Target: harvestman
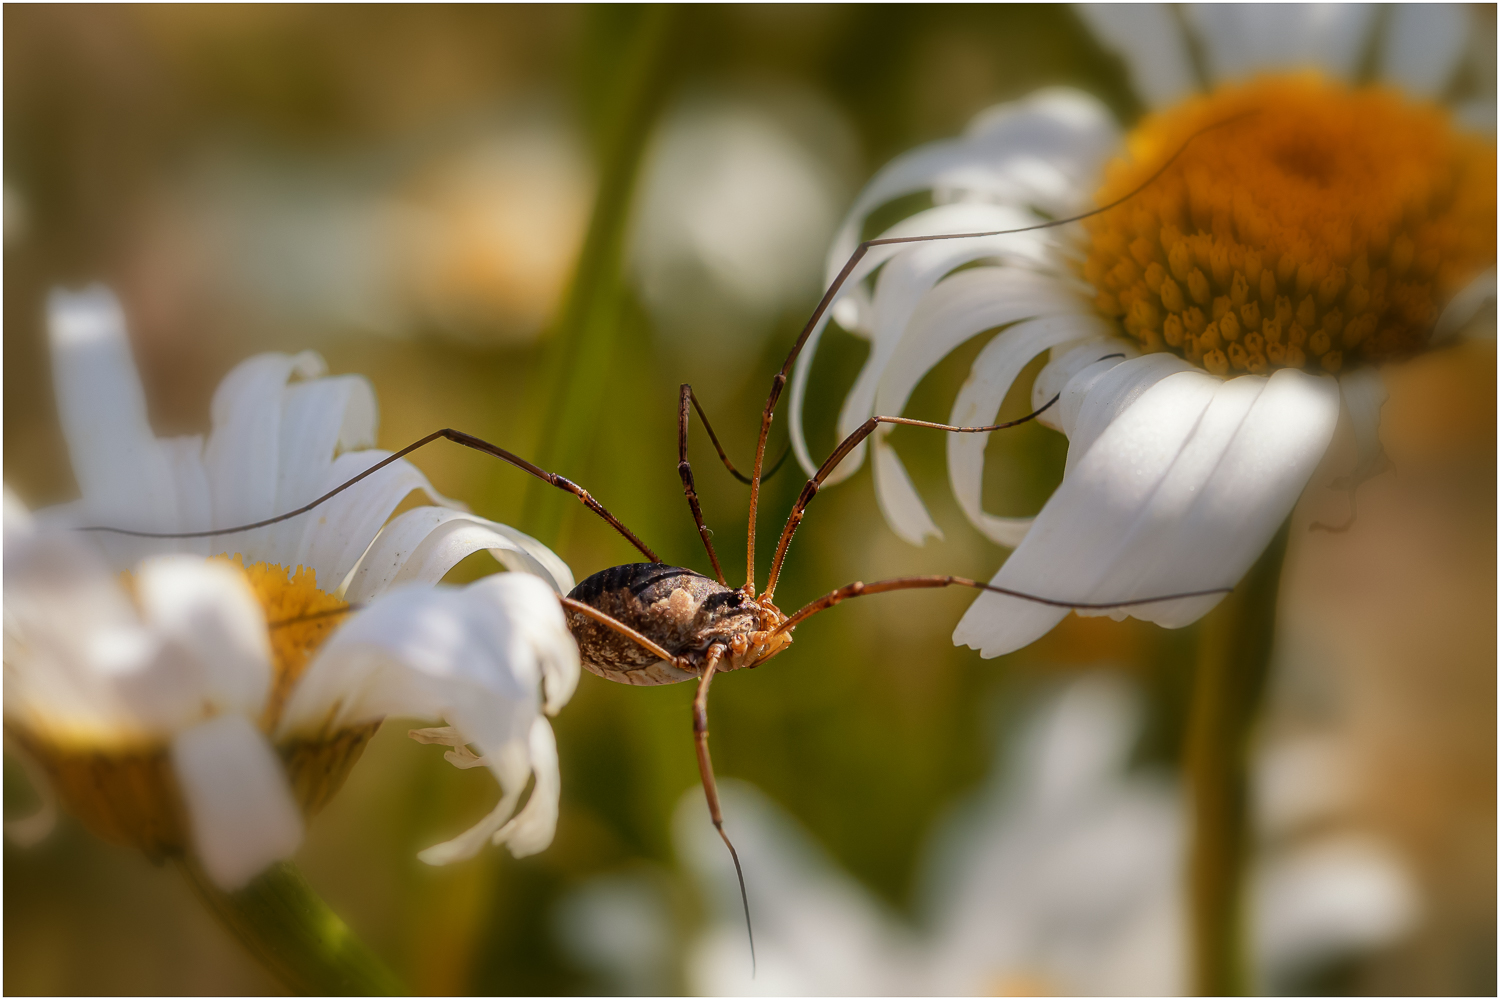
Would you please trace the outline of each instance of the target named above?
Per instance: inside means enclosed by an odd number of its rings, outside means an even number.
[[[1227,587],[1108,602],[1082,602],[1031,594],[952,575],[909,576],[839,587],[787,616],[772,601],[789,546],[811,500],[832,470],[882,422],[959,433],[986,433],[1027,423],[1058,401],[1057,395],[1035,411],[1013,421],[987,426],[957,426],[893,416],[874,415],[843,440],[802,489],[780,535],[763,593],[756,594],[756,520],[766,446],[776,406],[798,354],[856,265],[875,246],[996,236],[1060,227],[1118,207],[1158,179],[1199,135],[1257,113],[1252,111],[1208,126],[1189,137],[1163,165],[1135,189],[1106,205],[1075,216],[1008,230],[865,240],[858,246],[825,293],[772,382],[762,415],[752,474],[747,480],[729,461],[689,384],[680,386],[678,418],[679,473],[687,501],[714,572],[714,580],[687,568],[668,566],[625,525],[580,486],[479,438],[448,428],[432,432],[306,505],[273,517],[235,527],[164,534],[94,525],[83,529],[146,538],[203,538],[252,530],[305,514],[381,469],[434,441],[445,439],[496,457],[572,495],[616,530],[650,561],[607,568],[585,579],[560,600],[586,669],[608,680],[635,685],[661,685],[696,679],[698,684],[691,709],[698,766],[712,821],[734,860],[749,932],[750,916],[741,863],[725,831],[708,746],[706,700],[713,677],[722,672],[755,667],[784,650],[792,641],[792,631],[800,622],[847,599],[899,590],[965,586],[1055,607],[1106,610],[1227,592]],[[703,517],[688,456],[690,410],[696,409],[725,467],[751,487],[747,531],[747,580],[738,590],[729,588]]]

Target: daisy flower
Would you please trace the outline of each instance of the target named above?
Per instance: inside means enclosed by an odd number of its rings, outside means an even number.
[[[255,521],[304,504],[390,455],[373,447],[377,412],[371,386],[359,376],[327,377],[315,353],[257,355],[230,371],[214,395],[209,440],[153,436],[118,302],[99,287],[80,294],[54,293],[49,325],[57,399],[81,498],[31,515],[8,494],[5,515],[5,729],[48,777],[52,791],[95,832],[162,857],[191,851],[217,885],[232,889],[298,846],[304,821],[333,795],[385,715],[446,722],[412,736],[452,747],[447,758],[460,767],[486,765],[503,788],[497,808],[470,831],[421,855],[432,864],[468,857],[490,838],[520,856],[546,848],[555,828],[559,782],[556,748],[547,718],[565,704],[576,685],[580,660],[555,596],[574,586],[568,567],[543,545],[513,529],[469,514],[435,493],[415,466],[398,461],[304,517],[236,535],[166,541],[80,533],[72,528],[98,524],[161,532],[191,531]],[[434,586],[457,561],[483,548],[512,570],[460,588]],[[411,491],[422,491],[437,503],[390,516]],[[534,776],[533,794],[518,813],[519,796]]]
[[[1493,87],[1456,112],[1434,100],[1455,90],[1468,37],[1464,10],[1393,7],[1378,38],[1372,8],[1287,6],[1192,7],[1184,25],[1164,7],[1089,9],[1084,14],[1121,53],[1152,111],[1127,133],[1093,97],[1054,89],[979,114],[963,137],[914,149],[883,168],[859,196],[828,256],[831,278],[851,255],[871,213],[895,199],[927,193],[935,205],[896,224],[881,237],[1007,230],[1072,217],[1123,198],[1121,205],[1072,225],[1024,233],[872,248],[831,311],[841,325],[870,340],[870,356],[842,408],[838,431],[847,435],[873,414],[900,415],[916,384],[948,353],[981,332],[1002,328],[979,353],[948,422],[987,426],[1027,364],[1048,355],[1031,389],[1040,422],[1070,438],[1063,480],[1035,518],[998,517],[981,505],[986,433],[948,436],[949,479],[964,515],[988,538],[1013,550],[992,584],[1087,603],[1225,587],[1242,577],[1286,518],[1323,459],[1342,417],[1359,451],[1351,482],[1377,466],[1381,363],[1409,356],[1457,333],[1495,293],[1496,160],[1493,139],[1464,129],[1486,107],[1493,128]],[[1067,611],[988,592],[976,598],[953,635],[988,658],[1025,646],[1055,626]],[[914,544],[940,534],[886,436],[886,423],[869,438],[879,507],[896,533]],[[1140,605],[1115,611],[1176,628],[1198,619],[1221,594]],[[793,373],[791,408],[793,449],[809,474],[817,467],[805,443],[802,407],[819,326]],[[1371,51],[1381,78],[1367,86],[1350,83]],[[861,444],[829,479],[852,475],[865,457]],[[1195,52],[1203,65],[1204,89],[1196,88]]]

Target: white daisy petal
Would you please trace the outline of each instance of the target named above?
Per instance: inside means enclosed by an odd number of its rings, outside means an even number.
[[[1173,374],[1199,370],[1175,354],[1162,352],[1129,359],[1106,359],[1076,375],[1065,387],[1059,403],[1065,405],[1064,425],[1070,437],[1065,474],[1075,468],[1098,439],[1127,408],[1154,385]]]
[[[53,292],[49,298],[49,332],[55,389],[61,423],[73,467],[90,518],[125,527],[151,529],[173,524],[176,517],[176,494],[170,460],[158,444],[148,423],[146,406],[119,303],[107,289],[96,285],[81,293]],[[140,542],[111,539],[109,545],[123,559],[140,549]]]
[[[1068,390],[1075,376],[1087,369],[1103,371],[1124,360],[1138,356],[1140,351],[1129,342],[1110,336],[1062,344],[1052,349],[1048,362],[1037,375],[1032,386],[1032,408],[1040,409],[1056,396],[1059,400],[1037,418],[1042,425],[1070,435],[1083,397]]]
[[[337,451],[370,448],[375,444],[376,406],[373,388],[364,377],[353,375],[321,378],[287,386],[282,394],[274,508],[277,514],[307,504],[318,496]],[[264,559],[285,564],[294,554],[304,528],[294,519],[269,527],[270,537]]]
[[[994,257],[1040,269],[1050,264],[1044,244],[1052,237],[1043,233],[944,241],[910,246],[889,261],[879,275],[873,302],[877,319],[871,331],[871,353],[841,409],[838,427],[840,439],[849,435],[873,414],[876,391],[893,355],[907,330],[908,322],[925,295],[946,274],[972,261]],[[945,206],[915,215],[885,233],[886,237],[948,232],[987,231],[1031,225],[1035,218],[981,204]],[[862,443],[829,475],[828,484],[840,482],[859,469],[865,449]],[[1083,309],[1082,302],[1066,304]]]
[[[1327,447],[1337,421],[1339,401],[1337,382],[1284,368],[1268,378],[1247,376],[1224,382],[1199,372],[1180,372],[1159,381],[1114,421],[1054,494],[1027,539],[995,577],[995,584],[1064,600],[1107,601],[1233,585],[1248,570],[1292,508]],[[998,595],[984,593],[961,622],[955,641],[981,642],[986,655],[997,655],[1028,643],[1054,625],[1065,612]],[[1177,628],[1198,618],[1222,598],[1210,596],[1121,609],[1125,614]]]
[[[1460,5],[1444,3],[1402,3],[1391,5],[1384,33],[1382,76],[1416,96],[1438,98],[1454,76],[1463,53],[1471,23],[1467,13]]]
[[[1135,92],[1151,107],[1165,106],[1190,95],[1197,89],[1198,82],[1190,60],[1181,24],[1165,3],[1131,4],[1084,3],[1073,7],[1103,45],[1123,57]]]
[[[1109,325],[1094,314],[1078,311],[1022,321],[997,335],[976,358],[969,377],[957,396],[949,420],[951,424],[972,426],[993,423],[1000,407],[1019,373],[1039,354],[1059,344],[1109,333]],[[1030,518],[999,517],[985,513],[982,508],[984,453],[990,434],[948,434],[947,443],[949,475],[956,499],[970,522],[987,537],[1001,545],[1016,545],[1031,525]],[[976,298],[970,303],[970,325],[986,322],[1003,309],[1017,303],[1010,295],[983,295],[983,284],[975,283]],[[946,284],[953,284],[978,270],[959,273]]]
[[[421,491],[437,504],[459,506],[432,489],[425,476],[407,460],[402,459],[374,473],[307,514],[292,520],[301,524],[302,534],[292,561],[314,570],[320,586],[331,589],[338,587],[359,562],[391,514],[406,496],[414,491]],[[340,455],[329,468],[315,495],[331,490],[390,456],[389,451],[371,449]]]
[[[274,861],[291,855],[303,836],[301,817],[281,770],[280,760],[263,735],[243,715],[225,714],[180,733],[172,741],[171,756],[188,815],[196,852],[210,878],[224,891],[236,890]]]
[[[193,696],[198,711],[209,709],[259,716],[268,696],[272,678],[271,651],[263,609],[242,573],[227,563],[185,555],[158,556],[145,560],[136,570],[136,595],[147,623],[157,635],[180,646],[201,671]]]
[[[529,739],[529,747],[535,782],[527,804],[490,838],[496,844],[507,843],[513,855],[519,858],[538,853],[546,848],[554,838],[559,811],[560,771],[556,741],[550,724],[543,717],[533,721]]]
[[[1375,5],[1355,3],[1280,4],[1190,4],[1184,9],[1191,25],[1201,39],[1210,74],[1216,83],[1274,69],[1297,69],[1313,67],[1345,79],[1351,79],[1365,50],[1374,21]]]
[[[312,351],[296,355],[264,354],[250,358],[233,368],[216,389],[211,408],[213,429],[205,450],[205,462],[212,494],[215,526],[226,527],[261,520],[281,512],[276,507],[280,459],[282,401],[288,380],[297,375],[310,380],[326,371],[322,359]],[[231,545],[251,562],[263,561],[272,533],[270,527],[234,535]]]
[[[1099,576],[1111,565],[1123,538],[1149,505],[1155,490],[1186,443],[1221,382],[1205,373],[1185,372],[1162,380],[1105,433],[1089,458],[1064,479],[1035,520],[1030,531],[990,582],[996,585],[1061,600],[1089,600]],[[977,597],[956,628],[953,641],[979,649],[982,656],[991,657],[1015,650],[1041,637],[1066,616],[1067,610],[987,592]]]
[[[576,682],[580,660],[555,594],[546,583],[526,573],[497,574],[462,589],[406,586],[385,593],[340,629],[318,655],[289,699],[278,730],[280,736],[321,732],[390,716],[443,720],[457,731],[464,743],[475,746],[502,787],[502,802],[482,823],[456,840],[423,853],[422,859],[437,864],[469,856],[505,825],[527,780],[540,763],[532,751],[532,724],[541,716],[544,684],[550,708],[560,707]]]
[[[174,527],[181,531],[205,530],[212,527],[212,496],[203,459],[203,438],[197,435],[160,439],[159,444],[167,457],[175,489],[177,518]],[[212,539],[206,538],[177,540],[176,546],[179,550],[200,555],[208,554]]]
[[[487,550],[508,569],[540,576],[560,594],[569,593],[575,584],[570,570],[555,554],[534,539],[506,525],[486,520],[470,513],[428,505],[407,511],[388,523],[356,567],[344,595],[351,603],[363,603],[396,584],[408,582],[437,583],[457,563],[474,551]]]

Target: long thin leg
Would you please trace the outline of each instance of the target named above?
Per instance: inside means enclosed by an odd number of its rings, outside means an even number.
[[[813,477],[807,481],[788,517],[779,541],[770,571],[765,595],[768,600],[773,596],[791,540],[805,514],[806,507],[817,494],[822,484],[843,459],[881,423],[920,427],[960,433],[979,433],[1011,428],[1033,420],[1057,402],[1060,393],[1038,409],[1018,419],[995,425],[977,426],[956,426],[892,416],[872,416],[839,444]]]
[[[1106,212],[1128,201],[1162,176],[1178,159],[1193,141],[1204,134],[1259,114],[1259,109],[1253,109],[1206,126],[1189,136],[1159,168],[1135,188],[1106,205],[1072,216],[1018,228],[985,232],[882,238],[860,243],[828,288],[792,347],[781,368],[774,377],[763,412],[752,476],[747,545],[747,593],[754,595],[756,519],[765,448],[775,409],[796,358],[817,325],[856,266],[873,247],[941,240],[978,238],[1029,232],[1064,226]]]
[[[288,512],[250,523],[230,527],[188,532],[151,532],[105,526],[86,526],[77,530],[118,534],[133,537],[169,539],[213,537],[245,531],[277,523],[307,513],[366,478],[411,453],[437,440],[444,439],[498,458],[558,488],[574,495],[589,509],[613,527],[653,563],[660,563],[661,559],[632,532],[584,489],[561,475],[548,472],[508,451],[474,436],[449,428],[445,428],[434,432],[396,452],[309,503]]]
[[[731,854],[739,882],[752,960],[752,976],[755,969],[755,956],[753,931],[744,876],[737,852],[725,831],[708,744],[709,735],[706,706],[709,689],[716,670],[725,650],[723,644],[714,644],[710,648],[693,703],[693,728],[699,771],[713,824]]]
[[[1060,608],[1094,610],[1107,610],[1231,592],[1233,587],[1213,588],[1142,598],[1105,602],[1086,602],[1048,598],[956,576],[923,575],[888,579],[867,584],[858,581],[837,589],[805,605],[775,629],[775,633],[787,631],[809,617],[851,598],[908,589],[925,589],[962,586],[993,592],[1036,603]]]
[[[741,483],[749,485],[752,480],[737,469],[727,455],[718,438],[704,409],[689,385],[685,384],[681,387],[691,399],[692,407],[697,413],[722,463],[730,474]],[[789,444],[772,468],[763,475],[763,481],[768,480],[780,469],[790,455],[791,449]]]
[[[688,452],[690,405],[697,408],[697,401],[689,384],[683,383],[680,387],[678,422],[679,454],[678,470],[689,506],[701,539],[706,549],[718,583],[728,585],[711,540],[711,533],[705,524],[695,486]],[[725,464],[734,472],[733,468],[713,432],[704,418],[709,435]],[[703,418],[702,409],[698,406],[699,416]]]

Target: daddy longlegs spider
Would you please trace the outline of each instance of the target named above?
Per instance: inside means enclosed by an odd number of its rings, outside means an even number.
[[[597,572],[559,598],[586,669],[608,680],[635,685],[661,685],[696,679],[692,724],[698,767],[713,824],[729,851],[737,873],[754,967],[754,940],[744,876],[737,853],[725,830],[708,746],[707,695],[717,673],[756,667],[791,645],[793,629],[801,622],[848,599],[900,590],[964,586],[1060,608],[1107,610],[1230,592],[1231,586],[1107,602],[1086,602],[1022,592],[952,575],[909,576],[841,586],[787,616],[772,601],[792,538],[820,487],[841,461],[882,423],[961,433],[987,433],[1028,423],[1057,402],[1058,396],[1020,419],[986,426],[956,426],[895,416],[874,415],[841,442],[802,489],[782,529],[763,593],[756,593],[756,523],[766,448],[775,409],[797,356],[857,264],[873,248],[890,245],[1007,235],[1060,227],[1110,210],[1133,198],[1163,174],[1198,136],[1258,113],[1251,111],[1204,127],[1192,135],[1147,180],[1113,202],[1074,216],[1001,231],[873,239],[861,242],[830,285],[774,377],[762,414],[752,473],[746,479],[729,460],[689,384],[680,385],[678,413],[679,474],[684,494],[715,575],[713,580],[688,568],[667,566],[642,540],[583,488],[496,445],[452,428],[440,429],[403,448],[316,499],[293,510],[248,524],[190,532],[150,532],[93,525],[79,530],[158,539],[216,537],[268,526],[309,512],[383,468],[436,440],[447,440],[498,458],[575,497],[625,538],[650,561],[617,566]],[[730,589],[704,520],[688,455],[690,414],[695,409],[726,469],[750,487],[747,533],[747,579],[740,588]]]

